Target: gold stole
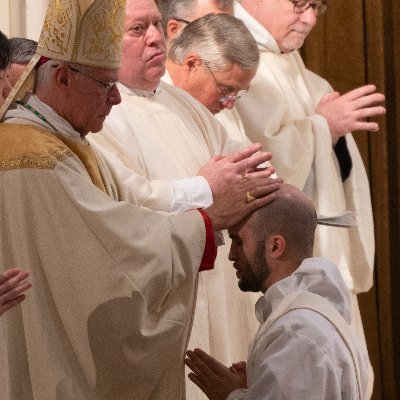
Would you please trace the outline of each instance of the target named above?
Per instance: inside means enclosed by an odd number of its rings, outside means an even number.
[[[74,155],[74,154],[80,159],[89,175],[93,184],[102,191],[106,193],[105,187],[97,162],[95,155],[90,145],[84,145],[75,143],[55,135],[43,128],[32,125],[0,123],[0,170],[6,170],[24,168],[32,168],[51,169],[55,168],[56,164]]]
[[[81,161],[85,167],[94,185],[101,190],[106,193],[106,189],[98,166],[95,154],[94,154],[93,150],[89,144],[85,145],[80,144],[72,142],[64,138],[58,137]]]

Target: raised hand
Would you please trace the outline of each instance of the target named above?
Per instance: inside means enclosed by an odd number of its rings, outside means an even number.
[[[331,132],[333,145],[335,145],[340,137],[352,131],[358,131],[362,130],[371,131],[379,131],[379,123],[367,121],[367,118],[373,117],[385,114],[386,110],[383,106],[376,104],[381,103],[386,99],[384,95],[376,92],[376,85],[366,85],[348,92],[342,95],[337,92],[329,93],[323,96],[316,108],[316,113],[324,116],[328,123]]]

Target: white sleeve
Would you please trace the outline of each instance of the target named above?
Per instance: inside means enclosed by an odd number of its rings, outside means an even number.
[[[170,201],[169,212],[172,213],[179,213],[198,208],[206,208],[212,205],[213,203],[212,191],[208,182],[203,176],[196,176],[195,177],[184,179],[171,181],[172,187],[172,192]]]
[[[141,174],[142,166],[140,165],[133,169],[131,166],[127,166],[115,152],[109,150],[110,147],[106,141],[111,139],[104,137],[96,136],[96,140],[89,138],[90,143],[95,152],[102,175],[106,185],[108,194],[116,200],[121,201],[125,201],[157,211],[162,211],[176,214],[184,212],[192,209],[209,207],[213,202],[212,191],[206,179],[200,176],[176,180],[159,180],[155,179],[151,180],[145,177],[145,173]],[[136,162],[132,158],[131,163]]]

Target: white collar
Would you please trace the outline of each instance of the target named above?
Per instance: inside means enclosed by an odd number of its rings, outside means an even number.
[[[275,307],[290,293],[301,291],[308,291],[319,295],[325,298],[331,302],[342,316],[349,322],[351,321],[351,301],[347,287],[336,266],[328,259],[314,257],[305,259],[295,272],[291,275],[273,284],[257,302],[255,306],[256,316],[260,323],[264,323]]]
[[[161,91],[160,85],[154,90],[149,90],[131,87],[124,84],[120,82],[119,84],[118,82],[118,88],[120,92],[129,96],[148,97],[152,97],[162,92]]]
[[[267,50],[278,54],[282,53],[276,41],[267,29],[256,20],[253,16],[248,13],[246,9],[237,2],[235,2],[234,7],[234,13],[237,18],[242,20],[252,34],[258,45],[259,45],[260,51]]]
[[[10,108],[5,115],[4,121],[14,123],[13,119],[22,119],[30,121],[35,124],[42,126],[46,129],[51,131],[62,137],[81,143],[87,143],[87,140],[81,138],[80,133],[75,130],[69,122],[57,114],[57,112],[51,107],[44,103],[35,95],[29,92],[23,101],[30,106],[44,117],[46,121],[44,121],[32,111],[19,104],[16,108]]]

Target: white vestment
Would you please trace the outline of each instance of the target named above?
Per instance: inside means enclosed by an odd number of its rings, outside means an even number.
[[[244,127],[239,114],[235,107],[231,109],[225,109],[214,115],[217,119],[224,127],[227,133],[232,140],[242,142],[246,144],[251,144],[251,142],[245,134]],[[167,69],[162,78],[163,81],[169,84],[174,85],[174,83],[170,75]]]
[[[132,190],[143,194],[141,198],[135,197],[138,202],[157,210],[170,211],[171,180],[191,177],[195,176],[200,167],[217,154],[226,154],[245,145],[231,140],[222,126],[206,108],[181,89],[162,82],[157,93],[129,88],[120,84],[122,103],[114,107],[106,121],[102,132],[90,135],[89,140],[111,171],[115,182],[116,190],[123,199],[129,199]],[[201,272],[199,279],[196,308],[191,336],[188,347],[200,347],[226,363],[230,363],[239,358],[245,358],[247,354],[247,344],[257,325],[253,312],[254,298],[245,295],[237,289],[237,279],[227,256],[229,249],[225,246],[219,246],[215,270]],[[193,400],[204,397],[194,384],[188,381],[187,390],[187,400]],[[141,176],[148,179],[143,191],[129,181],[132,174]],[[189,204],[189,209],[198,206]]]
[[[315,108],[323,94],[333,90],[327,82],[310,71],[306,69],[298,52],[281,53],[275,40],[267,30],[261,25],[239,4],[235,2],[235,15],[245,23],[258,43],[260,51],[260,65],[248,93],[236,105],[243,122],[246,133],[252,142],[261,142],[265,149],[273,153],[273,163],[279,177],[309,194],[319,214],[329,215],[342,213],[347,210],[354,211],[357,219],[357,227],[346,229],[330,226],[317,226],[314,254],[328,258],[337,265],[349,289],[354,293],[369,291],[373,282],[374,244],[374,231],[368,179],[357,147],[351,133],[345,136],[352,163],[351,174],[343,183],[338,163],[332,144],[330,131],[326,119],[315,112]],[[363,334],[356,295],[353,299],[353,322],[359,325],[359,334]]]
[[[167,216],[124,202],[116,202],[92,184],[96,163],[87,169],[81,160],[69,147],[85,151],[91,148],[68,123],[32,95],[28,102],[49,121],[44,122],[22,106],[6,114],[7,122],[0,124],[0,268],[19,266],[30,271],[33,287],[22,304],[0,318],[0,382],[2,399],[47,400],[147,400],[180,400],[184,394],[183,360],[194,307],[197,274],[206,244],[204,221],[199,212],[194,211],[172,216]]]
[[[310,258],[305,260],[292,275],[272,285],[256,304],[256,314],[260,323],[260,327],[251,346],[247,367],[247,379],[248,389],[236,390],[229,395],[227,400],[273,400],[296,399],[319,400],[337,399],[346,400],[368,400],[371,396],[372,383],[370,371],[371,367],[366,347],[351,325],[351,300],[344,281],[336,267],[328,260],[320,258]],[[283,303],[290,298],[305,293],[312,297],[313,304],[306,308],[293,309],[286,313],[282,309]],[[326,309],[331,312],[322,315],[312,309]],[[357,386],[356,369],[358,370],[360,395],[358,399],[357,394],[358,390]],[[336,317],[328,320],[323,315]],[[336,326],[329,321],[341,322]],[[343,338],[347,339],[348,347]]]

